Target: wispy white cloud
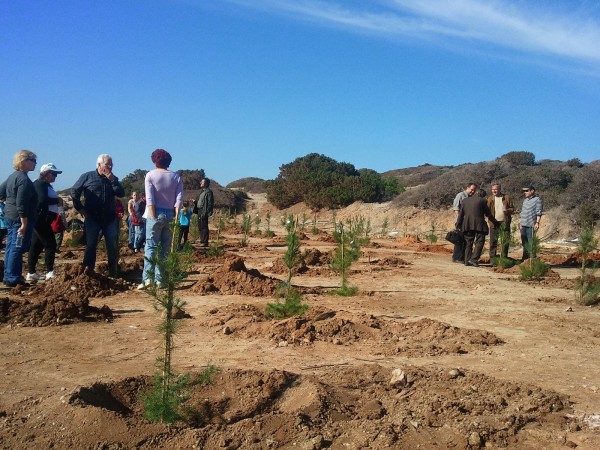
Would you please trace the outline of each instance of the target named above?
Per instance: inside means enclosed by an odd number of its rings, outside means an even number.
[[[499,50],[510,50],[539,57],[557,58],[600,72],[600,3],[583,0],[574,0],[537,3],[521,0],[361,0],[357,1],[281,0],[221,0],[226,2],[271,12],[284,14],[297,19],[314,21],[325,25],[342,27],[348,31],[377,34],[393,38],[397,37],[432,40],[476,47],[484,45]]]

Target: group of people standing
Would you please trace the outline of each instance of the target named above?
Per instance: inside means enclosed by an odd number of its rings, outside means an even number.
[[[464,238],[455,244],[452,258],[453,262],[463,263],[468,266],[478,266],[485,242],[485,237],[489,232],[490,238],[489,253],[492,264],[497,255],[499,242],[501,243],[500,256],[504,258],[508,258],[512,217],[515,212],[514,202],[509,195],[502,192],[501,185],[497,183],[492,184],[490,196],[482,189],[478,189],[477,183],[468,183],[466,189],[457,194],[453,203],[456,229],[461,231]],[[519,228],[523,247],[522,260],[530,258],[529,248],[535,232],[539,227],[543,211],[543,203],[532,184],[522,188],[524,199],[520,214]]]
[[[29,150],[21,150],[14,155],[13,162],[14,171],[0,186],[0,200],[3,223],[6,227],[6,243],[3,279],[5,285],[11,287],[54,277],[54,263],[57,246],[55,224],[60,220],[64,222],[64,214],[60,209],[61,200],[51,185],[62,172],[52,163],[44,164],[40,169],[39,178],[32,182],[27,174],[37,167],[37,155]],[[144,247],[144,267],[141,288],[155,284],[158,288],[163,284],[159,265],[154,264],[156,251],[160,248],[159,260],[164,260],[170,250],[173,237],[169,224],[175,219],[180,220],[183,203],[183,185],[180,175],[168,169],[173,159],[166,150],[156,149],[150,156],[155,168],[147,173],[144,182],[144,195],[139,197],[145,201],[145,207],[140,200],[129,209],[130,221],[134,227],[133,249],[139,251]],[[111,155],[103,154],[97,157],[95,170],[83,173],[70,190],[74,208],[84,217],[85,249],[82,265],[92,272],[95,268],[97,247],[100,237],[104,238],[110,276],[117,276],[119,251],[118,246],[119,220],[122,214],[117,206],[119,197],[123,197],[125,192],[118,178],[113,174],[113,161]],[[201,183],[201,192],[192,209],[199,215],[199,226],[202,246],[208,246],[208,220],[213,208],[213,195],[209,188],[209,180],[205,178]],[[36,273],[36,264],[43,250],[45,254],[46,275]],[[23,254],[28,252],[28,274],[22,277]]]

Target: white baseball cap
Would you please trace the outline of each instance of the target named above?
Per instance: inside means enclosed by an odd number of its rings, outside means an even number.
[[[54,164],[55,163],[48,163],[43,165],[42,165],[40,169],[40,173],[48,172],[52,172],[60,174],[63,171],[58,170]]]

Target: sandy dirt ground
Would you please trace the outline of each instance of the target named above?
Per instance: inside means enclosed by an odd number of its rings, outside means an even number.
[[[334,245],[326,233],[304,235],[302,251],[310,250],[302,271],[292,279],[310,308],[305,317],[278,321],[265,318],[265,304],[274,301],[274,291],[284,275],[282,271],[282,230],[275,228],[277,235],[271,239],[252,237],[247,247],[240,247],[241,235],[226,231],[224,257],[212,258],[195,248],[193,270],[177,293],[187,303],[174,354],[175,371],[195,376],[210,366],[218,369],[210,381],[190,387],[185,419],[169,426],[144,420],[141,398],[151,381],[162,346],[157,329],[160,319],[147,292],[134,290],[141,275],[141,256],[122,252],[123,279],[113,280],[99,274],[88,274],[77,268],[83,252],[79,247],[59,255],[56,278],[21,291],[0,289],[0,448],[109,449],[149,448],[260,449],[512,448],[523,449],[600,448],[600,310],[576,304],[573,287],[578,268],[565,263],[569,253],[545,249],[542,256],[552,263],[553,276],[538,282],[520,282],[518,271],[497,272],[485,264],[478,268],[451,263],[449,243],[426,244],[413,237],[374,238],[351,269],[350,284],[359,288],[357,296],[345,298],[328,295],[341,282],[326,264]]]

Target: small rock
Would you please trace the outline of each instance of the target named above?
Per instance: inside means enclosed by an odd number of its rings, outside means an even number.
[[[398,368],[392,371],[392,376],[390,381],[390,385],[396,387],[401,388],[405,387],[408,381],[407,376],[402,369]]]
[[[581,430],[580,425],[575,422],[571,422],[568,427],[570,432],[576,432]]]
[[[223,329],[223,334],[226,335],[230,335],[232,332],[231,328],[229,326],[225,326]]]
[[[468,441],[469,446],[476,448],[480,448],[482,443],[482,440],[480,435],[476,432],[472,432],[469,436]]]
[[[566,446],[570,448],[576,448],[578,446],[575,442],[571,441],[567,441],[565,442],[565,446]]]
[[[568,307],[563,311],[566,312],[573,312],[573,308],[570,306]]]
[[[333,344],[336,345],[341,345],[344,343],[338,338],[334,338],[332,341]]]
[[[288,346],[288,342],[285,340],[283,340],[279,342],[277,346],[280,347],[286,347]]]
[[[454,379],[460,376],[463,376],[463,373],[458,369],[452,369],[448,372],[448,376],[452,379]]]

